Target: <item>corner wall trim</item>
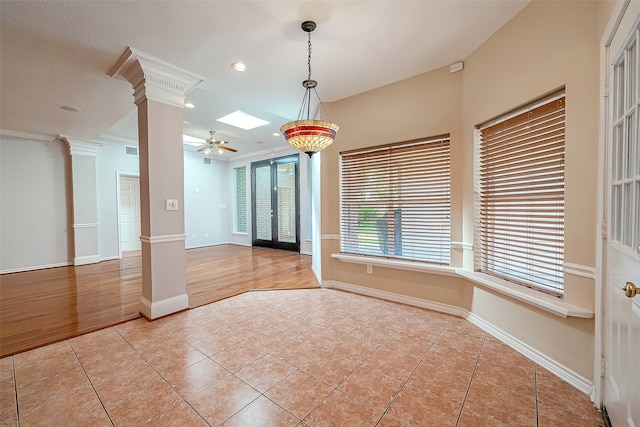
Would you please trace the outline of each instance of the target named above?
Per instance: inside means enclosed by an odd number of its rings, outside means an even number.
[[[431,310],[445,313],[461,317],[465,317],[466,310],[455,306],[422,299],[390,292],[337,281],[327,280],[322,282],[321,286],[324,288],[338,289],[369,296],[395,302],[419,307]]]
[[[99,255],[90,255],[88,256],[83,256],[75,257],[74,260],[74,265],[76,266],[89,264],[98,263],[100,262],[100,258]]]
[[[70,262],[61,262],[63,263],[58,263],[43,265],[14,268],[10,269],[0,270],[0,274],[6,274],[11,273],[31,271],[51,268],[72,266],[73,264]]]
[[[73,224],[73,227],[74,229],[79,228],[98,228],[99,224],[97,223],[76,223],[78,224]]]
[[[189,308],[188,296],[186,293],[159,301],[151,302],[142,296],[140,300],[141,305],[140,308],[140,313],[149,320],[153,320],[164,316],[184,310]]]
[[[577,264],[569,263],[564,263],[564,269],[565,273],[579,276],[589,278],[595,280],[596,278],[596,271],[594,267],[586,266]]]
[[[140,236],[140,241],[143,243],[147,243],[152,244],[157,243],[161,243],[177,241],[186,241],[186,234],[176,234],[174,235],[168,235],[146,236]]]
[[[473,313],[468,313],[464,317],[469,321],[495,337],[534,362],[553,373],[573,386],[585,394],[591,396],[593,389],[593,383],[561,364],[518,339],[492,325]]]
[[[322,240],[339,240],[340,236],[337,234],[322,234],[321,237]]]
[[[593,383],[551,358],[513,336],[505,332],[473,313],[469,313],[466,309],[423,299],[370,288],[337,281],[326,280],[320,285],[324,288],[337,289],[378,298],[390,301],[402,303],[444,313],[464,318],[528,358],[556,375],[580,391],[590,396],[593,390]]]
[[[450,244],[451,249],[461,249],[469,251],[473,251],[473,245],[469,243],[463,242],[455,242],[451,241]]]

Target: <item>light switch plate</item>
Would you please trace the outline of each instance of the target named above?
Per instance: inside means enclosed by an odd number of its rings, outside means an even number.
[[[165,200],[166,204],[166,210],[169,211],[177,211],[178,209],[178,200],[176,199],[167,199]]]

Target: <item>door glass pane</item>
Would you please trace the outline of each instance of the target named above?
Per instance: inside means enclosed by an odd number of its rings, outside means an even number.
[[[295,162],[289,162],[287,163],[281,163],[277,164],[277,170],[278,230],[278,240],[281,242],[296,243],[296,189],[295,182],[296,184]]]
[[[612,220],[611,228],[612,232],[612,240],[617,241],[621,241],[621,226],[622,222],[621,218],[622,214],[622,185],[614,185],[612,190],[612,212],[611,216]]]
[[[632,247],[637,248],[640,244],[640,180],[636,181],[635,207],[634,212],[635,210],[635,220],[632,222],[635,226],[635,240],[633,243]]]
[[[615,76],[617,85],[614,87],[616,88],[614,96],[615,96],[615,115],[616,119],[622,117],[624,113],[624,80],[624,59],[615,67]]]
[[[624,169],[624,177],[628,178],[632,177],[633,171],[633,161],[634,141],[638,140],[636,139],[636,115],[635,110],[627,119],[627,130],[628,142],[625,146]]]
[[[622,208],[623,216],[622,241],[624,245],[631,247],[632,231],[632,221],[633,213],[632,209],[633,205],[631,202],[632,198],[632,184],[627,182],[624,186],[624,190],[623,195],[624,199]]]
[[[624,158],[624,128],[621,122],[615,129],[615,135],[613,160],[613,175],[615,178],[615,180],[621,180],[623,176],[622,166]]]
[[[256,238],[262,240],[272,240],[271,199],[271,176],[270,165],[255,168],[255,208]]]

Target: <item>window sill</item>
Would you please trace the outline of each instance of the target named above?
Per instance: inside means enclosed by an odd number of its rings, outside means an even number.
[[[349,255],[334,253],[331,257],[347,263],[362,264],[367,265],[367,272],[371,275],[374,266],[449,276],[462,277],[472,282],[520,301],[546,311],[563,318],[574,317],[590,319],[594,317],[594,313],[590,310],[567,303],[559,299],[532,289],[526,288],[486,274],[453,267],[431,265],[408,261],[385,259],[354,255]]]
[[[242,233],[244,232],[233,232],[230,234],[234,235],[243,236],[247,236],[247,233],[246,232]]]
[[[459,276],[490,289],[504,294],[518,300],[564,318],[571,317],[588,318],[594,318],[594,313],[584,308],[567,303],[560,299],[544,293],[518,285],[509,282],[486,274],[458,268],[456,271]]]
[[[350,255],[334,253],[330,256],[343,262],[367,265],[367,270],[370,274],[374,265],[375,266],[427,273],[453,276],[457,276],[455,267],[432,265],[409,261],[362,256],[363,255]]]

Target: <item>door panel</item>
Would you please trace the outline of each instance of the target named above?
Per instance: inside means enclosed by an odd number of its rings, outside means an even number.
[[[139,237],[141,233],[140,202],[140,197],[139,178],[133,177],[120,177],[120,204],[119,208],[120,234],[120,243],[122,251],[140,250],[141,248]]]
[[[298,179],[298,155],[258,162],[252,164],[252,191],[253,245],[299,251],[299,220]]]
[[[631,1],[609,47],[609,54],[612,61],[608,73],[612,87],[608,108],[607,121],[608,142],[607,147],[609,169],[608,173],[607,198],[609,202],[609,214],[606,247],[606,272],[604,311],[605,378],[604,385],[604,404],[613,426],[640,426],[640,370],[637,365],[640,358],[640,296],[628,298],[623,289],[628,281],[640,286],[640,153],[638,113],[640,109],[638,57],[640,2]]]

